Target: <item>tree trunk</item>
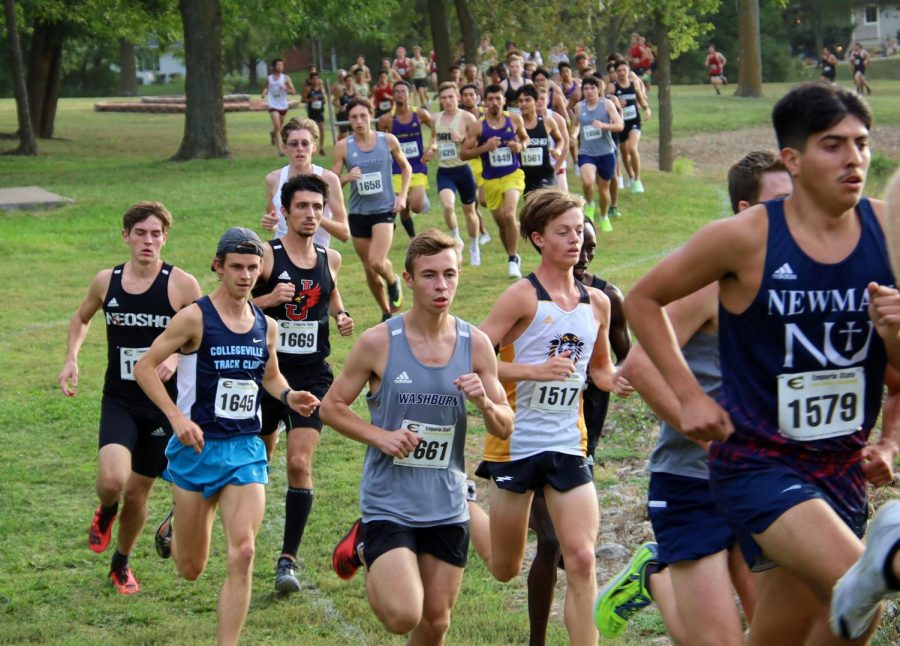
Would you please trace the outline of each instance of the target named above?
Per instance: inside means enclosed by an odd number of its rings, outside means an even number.
[[[38,152],[31,121],[22,54],[18,35],[14,0],[4,0],[4,5],[8,39],[8,48],[13,75],[18,121],[19,146],[14,150],[12,154],[31,155],[37,155]]]
[[[673,136],[673,112],[671,100],[671,48],[668,34],[668,30],[663,12],[659,10],[654,13],[654,24],[656,32],[657,50],[657,69],[655,78],[658,89],[659,147],[659,171],[672,172],[674,163]]]
[[[247,61],[248,69],[248,84],[250,93],[256,92],[259,90],[258,85],[258,79],[257,66],[260,59],[254,56],[250,56]]]
[[[39,138],[52,138],[54,128],[62,64],[62,48],[64,37],[64,25],[60,23],[50,23],[40,20],[35,24],[32,37],[32,43],[29,55],[27,82],[29,102],[33,130]]]
[[[448,16],[443,0],[428,0],[428,10],[436,60],[438,67],[438,81],[443,82],[449,80],[449,69],[452,63],[453,54],[451,44]]]
[[[738,85],[734,95],[741,97],[762,97],[762,72],[759,18],[759,0],[739,0],[738,4],[739,18],[739,64]]]
[[[465,58],[468,63],[477,63],[477,52],[479,44],[480,36],[478,25],[472,13],[467,0],[454,0],[454,4],[460,26],[460,30],[464,45]]]
[[[135,49],[134,44],[122,37],[119,41],[120,75],[120,81],[121,95],[127,97],[133,97],[138,95],[136,72]]]
[[[221,8],[219,0],[179,0],[179,9],[183,23],[185,64],[186,70],[185,82],[186,108],[184,134],[179,150],[172,159],[181,160],[229,157],[222,89]]]

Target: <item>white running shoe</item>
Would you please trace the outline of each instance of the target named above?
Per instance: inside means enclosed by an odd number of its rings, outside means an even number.
[[[868,528],[865,550],[859,559],[839,580],[832,591],[831,608],[829,623],[834,634],[844,639],[858,639],[869,629],[881,601],[900,596],[900,590],[888,588],[884,573],[887,558],[893,548],[900,540],[900,501],[891,501],[881,507]]]
[[[430,211],[431,205],[430,200],[426,193],[424,200],[421,213],[419,213],[423,215],[426,214]]]
[[[481,266],[480,247],[477,239],[473,239],[469,246],[470,260],[470,266]]]
[[[491,242],[492,238],[488,232],[483,232],[478,239],[479,245],[486,245]]]
[[[625,188],[627,189],[632,187],[633,182],[632,177],[628,176],[624,178],[623,179],[624,185],[620,185],[621,188]]]
[[[514,260],[508,262],[508,277],[517,279],[522,277],[521,270],[521,257],[517,255]]]
[[[641,180],[637,179],[632,184],[631,188],[632,192],[637,194],[645,192]]]
[[[623,189],[624,187],[624,180],[623,176],[619,175],[618,174],[617,180],[617,184],[619,189]]]

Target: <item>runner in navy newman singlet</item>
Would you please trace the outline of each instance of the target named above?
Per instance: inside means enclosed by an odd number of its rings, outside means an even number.
[[[169,420],[174,433],[165,452],[170,462],[165,476],[173,482],[174,509],[157,530],[157,549],[162,557],[172,556],[182,577],[194,581],[204,571],[208,557],[216,506],[220,506],[228,554],[226,575],[217,606],[219,644],[237,643],[249,607],[256,535],[263,517],[265,498],[263,485],[268,483],[265,447],[259,436],[261,387],[303,416],[309,416],[320,401],[309,392],[292,390],[279,371],[276,350],[277,325],[247,300],[260,272],[263,247],[253,230],[234,226],[221,237],[212,266],[222,282],[218,289],[177,314],[140,360],[134,371],[138,384]],[[175,351],[181,352],[176,405],[157,374],[158,366]]]
[[[159,254],[167,239],[172,217],[161,203],[141,201],[124,214],[122,235],[132,254],[128,262],[97,274],[69,326],[67,356],[59,381],[63,394],[75,396],[78,383],[78,355],[94,313],[103,308],[107,332],[107,366],[101,404],[99,451],[96,488],[100,504],[89,527],[88,542],[90,549],[99,553],[107,549],[121,499],[123,503],[119,529],[109,577],[119,594],[132,594],[139,591],[139,585],[129,566],[129,557],[146,519],[148,498],[151,487],[166,465],[164,450],[171,433],[169,422],[144,394],[134,380],[134,367],[140,357],[168,324],[174,314],[200,296],[200,286],[192,276],[162,261]],[[158,368],[169,392],[174,392],[173,374],[177,365],[177,357],[171,356]]]
[[[794,180],[791,197],[750,208],[743,216],[711,223],[635,285],[626,300],[626,314],[640,341],[681,403],[681,432],[699,442],[713,441],[710,451],[710,481],[714,500],[735,529],[744,557],[753,568],[761,569],[758,600],[749,643],[832,643],[827,620],[832,587],[862,553],[867,512],[866,481],[879,486],[891,481],[897,448],[895,407],[900,378],[887,359],[900,366],[900,343],[895,325],[872,325],[868,311],[871,298],[897,292],[879,285],[894,285],[883,234],[884,203],[861,197],[870,160],[869,141],[872,114],[861,99],[840,88],[817,83],[798,86],[777,103],[772,114],[783,163]],[[719,329],[722,384],[721,406],[706,396],[682,360],[661,306],[719,280]],[[889,399],[880,439],[868,442],[879,411],[885,383]],[[878,621],[865,622],[852,636],[864,640],[874,631]]]

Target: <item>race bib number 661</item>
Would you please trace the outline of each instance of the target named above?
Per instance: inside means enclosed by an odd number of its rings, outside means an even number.
[[[848,435],[860,429],[863,421],[865,378],[863,368],[857,367],[778,375],[778,404],[779,430],[785,436],[796,441],[808,441]]]
[[[403,420],[402,429],[416,433],[421,439],[412,453],[405,458],[394,458],[393,463],[399,466],[424,468],[447,469],[450,461],[455,433],[456,425],[441,425],[431,424],[409,420]]]

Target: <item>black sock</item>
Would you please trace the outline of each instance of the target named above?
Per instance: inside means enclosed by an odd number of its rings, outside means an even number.
[[[518,260],[518,256],[516,255],[509,255],[508,257],[508,261],[511,262],[517,262]]]
[[[129,555],[123,555],[117,550],[115,550],[112,557],[110,568],[111,571],[122,572],[128,567],[129,559]]]
[[[309,489],[293,488],[289,487],[285,498],[285,524],[283,538],[282,554],[289,554],[296,557],[299,547],[308,519],[313,501],[313,491]]]
[[[894,573],[892,567],[893,560],[900,549],[900,540],[898,540],[889,551],[883,566],[883,573],[888,587],[893,590],[900,590],[900,581]]]
[[[401,223],[410,238],[412,238],[416,236],[413,220],[411,216],[407,219],[401,219]]]
[[[100,515],[98,520],[98,524],[101,531],[105,532],[111,522],[117,513],[118,509],[118,500],[108,507],[100,505]]]

